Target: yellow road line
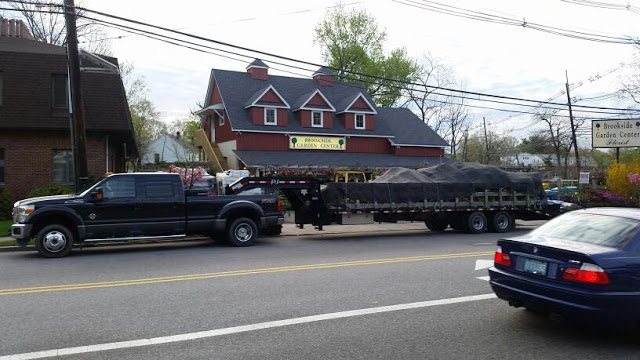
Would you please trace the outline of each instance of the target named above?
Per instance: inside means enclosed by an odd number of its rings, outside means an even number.
[[[181,281],[209,279],[226,277],[283,272],[324,269],[382,264],[433,260],[482,256],[493,255],[494,251],[486,252],[457,253],[451,254],[417,256],[394,258],[352,261],[288,266],[240,270],[210,273],[206,273],[161,277],[137,279],[113,281],[88,283],[44,286],[40,286],[24,288],[17,288],[0,290],[0,296],[47,292],[65,291],[98,288],[138,285]]]

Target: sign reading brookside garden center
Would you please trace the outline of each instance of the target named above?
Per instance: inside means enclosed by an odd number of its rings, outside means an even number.
[[[344,137],[329,137],[307,136],[303,136],[289,135],[289,149],[310,150],[340,150],[344,151],[346,147],[346,141]]]
[[[597,148],[633,147],[640,147],[640,120],[592,120],[592,147]]]

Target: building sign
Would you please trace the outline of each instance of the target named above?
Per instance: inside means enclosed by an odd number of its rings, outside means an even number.
[[[344,137],[329,137],[309,136],[305,136],[289,135],[289,149],[312,150],[340,150],[344,151],[346,147],[346,141]]]
[[[592,147],[597,148],[633,147],[640,147],[640,120],[592,120]]]
[[[589,180],[590,174],[589,172],[580,172],[579,177],[579,184],[589,184]]]

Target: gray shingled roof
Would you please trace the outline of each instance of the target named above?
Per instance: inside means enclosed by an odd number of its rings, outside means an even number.
[[[257,67],[263,67],[268,68],[268,64],[267,66],[262,60],[256,58],[248,67],[256,66]]]
[[[346,129],[342,123],[335,115],[332,129],[302,127],[292,110],[298,109],[300,102],[305,100],[303,95],[309,96],[314,90],[319,89],[327,99],[336,109],[338,113],[343,111],[361,92],[370,104],[375,104],[363,87],[359,85],[337,82],[332,86],[318,84],[315,80],[311,79],[269,75],[268,80],[254,80],[247,72],[241,72],[213,69],[212,74],[220,90],[228,115],[231,124],[234,131],[251,131],[285,133],[337,134],[344,135],[385,137],[390,138],[398,137],[397,141],[392,139],[397,144],[430,146],[448,146],[446,142],[409,110],[402,108],[384,108],[374,107],[378,113],[375,117],[374,130],[369,131]],[[290,104],[294,104],[288,111],[288,124],[286,128],[255,125],[251,120],[245,107],[249,100],[270,85],[273,85],[280,95]]]
[[[359,169],[364,170],[369,169],[394,167],[421,168],[443,163],[451,163],[453,160],[443,157],[419,157],[397,156],[390,154],[358,153],[352,153],[340,151],[330,152],[298,151],[258,151],[236,150],[234,151],[241,161],[250,167],[267,168],[302,168]]]
[[[432,128],[428,126],[417,116],[409,109],[405,108],[377,108],[378,114],[376,118],[381,117],[387,119],[391,118],[395,119],[395,123],[402,126],[397,126],[390,124],[394,132],[394,137],[390,142],[395,145],[428,145],[448,147],[450,144],[437,134]]]
[[[313,75],[314,76],[319,74],[326,75],[334,75],[334,71],[324,66],[323,66],[318,69],[318,70],[317,69]]]

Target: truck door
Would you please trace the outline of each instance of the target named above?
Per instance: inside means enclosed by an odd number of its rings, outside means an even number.
[[[135,204],[137,195],[136,186],[136,176],[113,176],[104,181],[99,187],[103,192],[103,200],[91,203],[87,202],[82,208],[80,212],[86,225],[86,235],[87,239],[122,237],[130,236],[139,232],[139,226],[136,214]]]
[[[185,234],[186,229],[186,218],[185,197],[183,189],[180,182],[180,178],[176,176],[149,176],[144,178],[140,187],[140,202],[136,205],[137,211],[137,216],[141,222],[142,231],[144,235],[160,236],[169,235],[181,235]]]

